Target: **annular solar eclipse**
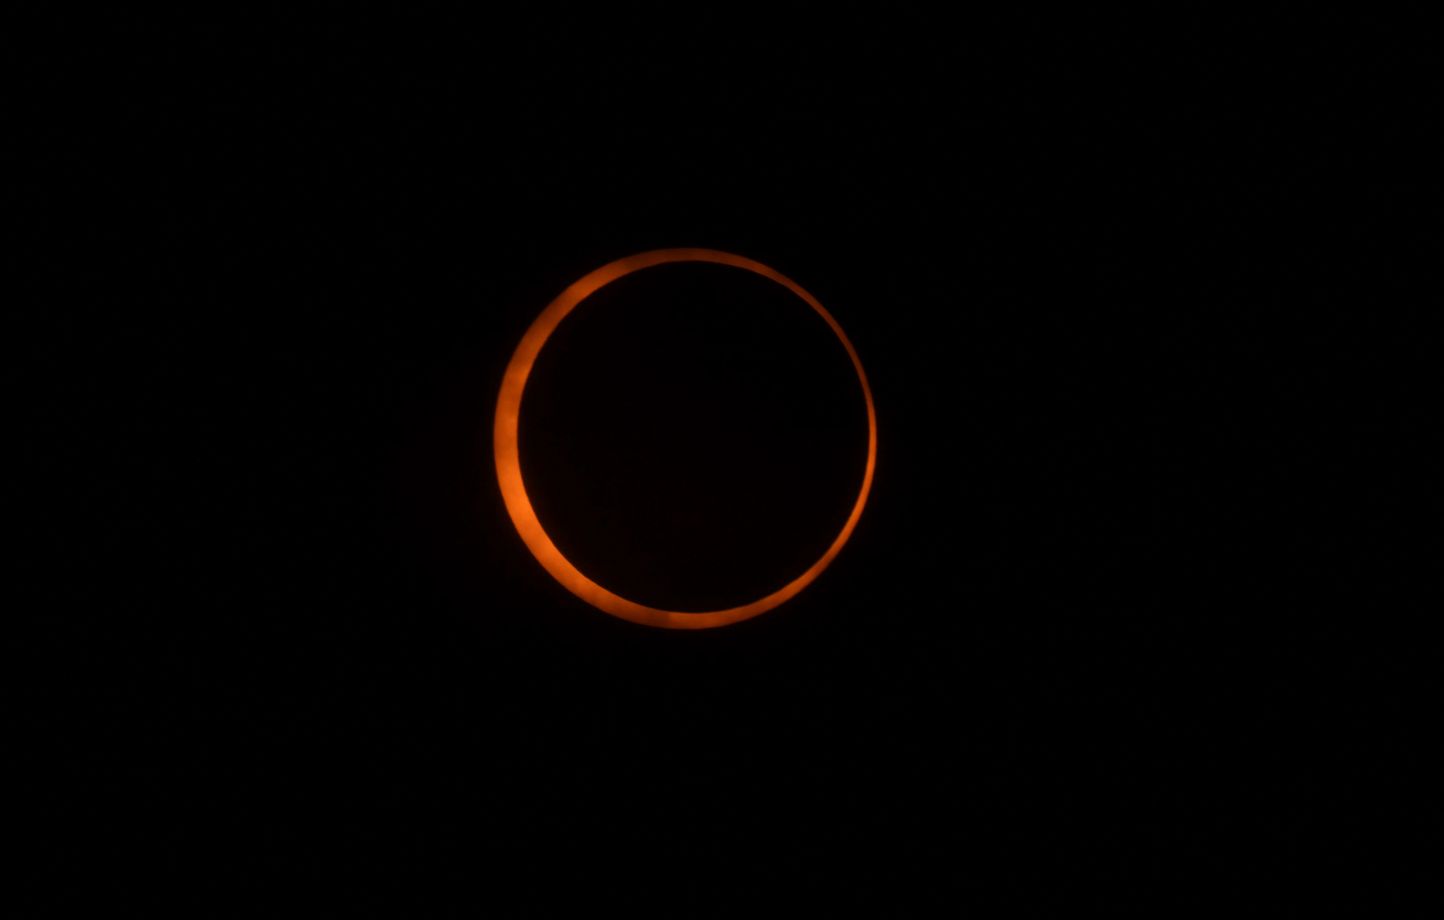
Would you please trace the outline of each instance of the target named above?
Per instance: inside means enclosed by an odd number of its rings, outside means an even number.
[[[869,384],[857,353],[837,321],[814,296],[790,278],[757,261],[723,251],[695,248],[652,250],[617,260],[594,270],[570,285],[544,309],[521,338],[505,371],[494,420],[494,455],[497,477],[508,514],[523,542],[546,571],[567,590],[603,612],[635,623],[669,629],[708,629],[743,621],[776,608],[801,592],[834,560],[855,529],[869,495],[876,463],[877,430],[874,404]],[[613,592],[579,570],[554,543],[542,525],[528,495],[519,452],[518,430],[527,380],[542,349],[561,322],[593,293],[618,279],[655,266],[690,262],[718,264],[752,272],[786,288],[810,306],[829,326],[848,355],[857,376],[868,420],[867,454],[863,476],[850,515],[825,552],[805,570],[771,593],[735,607],[701,612],[674,611],[643,605]]]

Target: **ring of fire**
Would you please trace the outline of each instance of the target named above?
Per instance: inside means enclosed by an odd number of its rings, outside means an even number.
[[[494,454],[497,476],[506,509],[525,545],[551,576],[573,594],[608,614],[639,624],[670,629],[706,629],[736,623],[769,611],[797,595],[831,563],[853,532],[867,500],[875,471],[877,434],[875,411],[870,387],[858,355],[836,320],[815,297],[789,278],[762,263],[722,251],[694,248],[652,250],[612,262],[578,279],[549,304],[523,335],[504,373],[494,423]],[[868,421],[867,455],[862,483],[848,519],[826,551],[807,570],[773,593],[743,605],[705,612],[679,612],[646,606],[617,595],[593,581],[574,566],[547,535],[529,499],[521,471],[518,437],[521,402],[526,382],[542,348],[562,320],[595,291],[627,275],[654,266],[681,262],[699,262],[720,264],[750,271],[785,287],[808,304],[828,324],[848,354],[861,385]]]

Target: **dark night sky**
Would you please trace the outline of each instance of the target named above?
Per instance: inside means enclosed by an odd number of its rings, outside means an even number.
[[[1396,329],[1384,305],[1410,297],[1380,230],[1419,205],[1391,158],[1415,136],[1390,33],[1371,24],[1193,17],[1158,20],[838,13],[804,26],[711,12],[638,18],[545,11],[502,24],[452,6],[364,20],[344,6],[327,18],[91,24],[104,53],[58,41],[27,85],[73,101],[53,110],[57,191],[45,230],[50,298],[37,312],[35,421],[65,487],[31,540],[68,563],[43,596],[35,704],[51,832],[37,848],[69,874],[43,898],[58,913],[90,896],[173,900],[193,916],[271,915],[274,904],[425,917],[572,892],[618,908],[660,896],[674,916],[704,915],[732,895],[758,905],[776,881],[805,903],[1184,904],[1204,896],[1284,907],[1308,894],[1381,907],[1415,868],[1368,869],[1378,777],[1422,756],[1360,697],[1361,675],[1387,669],[1392,700],[1419,686],[1424,667],[1356,634],[1342,587],[1337,614],[1306,599],[1318,578],[1362,576],[1381,549],[1338,522],[1388,505],[1385,486],[1361,474],[1385,449],[1364,432],[1383,404],[1357,383],[1386,363],[1366,342]],[[880,427],[877,482],[859,528],[832,568],[796,600],[750,623],[693,635],[650,630],[607,618],[566,594],[529,556],[507,520],[492,474],[489,427],[502,369],[530,320],[568,283],[613,258],[673,245],[721,248],[770,264],[811,290],[842,323],[870,373]],[[780,290],[721,268],[667,268],[620,282],[566,322],[540,363],[522,437],[560,541],[641,598],[701,607],[753,597],[827,544],[859,475],[862,428],[850,369],[821,324]]]

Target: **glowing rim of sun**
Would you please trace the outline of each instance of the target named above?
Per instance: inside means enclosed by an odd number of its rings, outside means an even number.
[[[671,629],[706,629],[740,622],[775,608],[801,592],[833,561],[853,532],[862,513],[874,478],[877,437],[876,417],[871,390],[860,359],[838,322],[811,293],[789,278],[757,261],[722,251],[699,248],[674,248],[648,251],[611,262],[576,281],[551,302],[525,332],[505,371],[494,421],[494,455],[498,480],[508,514],[528,549],[552,577],[573,594],[606,613],[638,624]],[[867,458],[861,487],[847,521],[824,554],[804,572],[771,594],[743,605],[705,612],[683,612],[656,608],[633,602],[599,585],[574,566],[547,535],[527,495],[520,464],[518,437],[521,402],[527,379],[543,346],[562,320],[592,294],[608,284],[634,272],[659,265],[683,262],[713,263],[747,270],[780,284],[802,299],[825,320],[846,350],[861,384],[868,420]]]

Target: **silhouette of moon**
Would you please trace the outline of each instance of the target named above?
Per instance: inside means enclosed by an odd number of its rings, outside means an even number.
[[[836,320],[813,295],[789,278],[761,263],[728,252],[696,248],[651,250],[612,262],[575,281],[548,305],[523,335],[504,373],[494,421],[494,453],[496,472],[506,509],[523,542],[548,573],[573,594],[605,613],[642,625],[673,629],[707,629],[740,622],[776,608],[802,591],[833,561],[853,532],[866,503],[875,471],[877,435],[875,410],[869,383],[856,351]],[[825,320],[849,355],[860,384],[868,419],[867,458],[862,482],[849,517],[827,550],[806,570],[775,592],[743,605],[705,612],[679,612],[651,607],[634,602],[603,587],[577,569],[551,540],[538,518],[526,491],[519,455],[518,434],[523,392],[534,362],[556,327],[586,298],[608,284],[634,272],[659,265],[687,262],[713,263],[747,270],[783,286],[803,300]]]

